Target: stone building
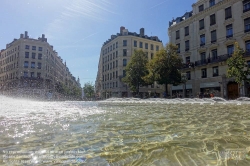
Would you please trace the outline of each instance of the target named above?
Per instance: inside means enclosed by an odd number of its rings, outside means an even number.
[[[42,97],[52,97],[56,95],[55,89],[61,85],[65,85],[70,88],[75,86],[76,87],[80,87],[80,81],[75,78],[70,72],[66,64],[58,54],[53,48],[47,41],[47,38],[43,35],[37,39],[29,38],[27,30],[25,34],[21,34],[19,39],[15,39],[10,43],[6,45],[6,48],[1,50],[0,55],[0,92],[6,94],[21,96]]]
[[[227,68],[226,60],[232,55],[234,48],[234,43],[238,42],[241,48],[247,51],[244,56],[248,64],[250,64],[250,56],[249,52],[250,46],[250,0],[199,0],[192,5],[193,10],[191,12],[187,12],[182,16],[170,21],[168,30],[169,36],[169,41],[179,47],[179,53],[185,62],[183,71],[181,72],[186,73],[187,79],[186,86],[181,85],[179,86],[172,86],[172,95],[183,92],[185,88],[186,90],[187,97],[195,97],[200,93],[204,94],[213,92],[217,96],[232,99],[242,96],[248,96],[250,93],[249,85],[244,82],[243,87],[240,87],[240,95],[238,92],[238,86],[233,79],[226,78]]]
[[[148,60],[152,59],[155,53],[163,47],[162,43],[157,36],[152,36],[150,37],[144,34],[144,28],[140,28],[140,33],[138,34],[134,32],[130,32],[124,27],[120,27],[120,32],[115,35],[111,35],[111,38],[106,41],[102,46],[100,56],[97,75],[95,85],[97,96],[102,98],[117,97],[131,97],[132,93],[127,85],[122,82],[122,79],[125,75],[125,68],[129,61],[131,56],[133,55],[134,50],[138,50],[140,49],[144,51],[148,56]],[[156,83],[147,87],[140,87],[140,97],[145,97],[149,95],[155,95],[159,97],[162,96],[163,91],[162,86],[158,85]]]

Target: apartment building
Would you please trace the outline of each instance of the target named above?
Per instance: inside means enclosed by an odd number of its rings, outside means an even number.
[[[199,0],[192,5],[192,12],[187,12],[182,16],[170,21],[168,30],[169,36],[169,41],[179,47],[178,51],[184,62],[185,63],[181,72],[186,73],[187,79],[186,86],[181,85],[177,86],[172,86],[171,90],[173,96],[177,93],[183,93],[186,88],[187,97],[195,97],[200,93],[213,93],[217,96],[232,99],[242,96],[249,96],[250,92],[249,85],[244,82],[243,87],[240,87],[240,95],[238,92],[238,86],[233,79],[227,78],[226,75],[228,67],[226,63],[226,60],[231,57],[234,51],[234,43],[238,42],[240,47],[246,50],[245,57],[248,64],[250,64],[250,0]]]
[[[133,55],[134,50],[138,50],[140,49],[144,51],[147,55],[149,60],[152,59],[156,52],[163,47],[162,43],[157,36],[152,36],[150,37],[144,34],[144,28],[140,28],[140,33],[138,34],[134,32],[129,32],[124,26],[120,27],[120,32],[115,35],[111,35],[111,38],[106,41],[102,46],[100,56],[97,76],[95,84],[97,96],[102,98],[117,97],[132,97],[132,92],[127,85],[122,82],[122,78],[126,75],[125,68],[129,61],[131,56]],[[145,97],[149,95],[155,95],[159,97],[162,96],[163,90],[162,86],[159,85],[155,84],[145,87],[140,87],[140,97]]]
[[[55,89],[61,85],[65,85],[70,88],[75,86],[76,87],[80,87],[80,80],[75,78],[70,72],[66,64],[58,54],[53,48],[47,41],[44,34],[37,39],[29,38],[27,30],[25,34],[21,34],[19,39],[15,39],[10,43],[6,45],[6,48],[1,50],[0,57],[0,92],[3,93],[12,95],[25,96],[30,95],[28,96],[46,97],[46,95],[55,95]]]

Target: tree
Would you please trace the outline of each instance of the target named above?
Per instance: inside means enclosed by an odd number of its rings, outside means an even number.
[[[148,85],[146,81],[142,78],[148,74],[147,64],[148,62],[148,58],[145,53],[141,50],[135,50],[128,64],[125,69],[126,73],[125,77],[121,80],[124,82],[128,84],[130,88],[133,92],[136,92],[137,96],[139,93],[139,87],[142,86]]]
[[[249,82],[250,81],[247,77],[250,73],[250,69],[249,69],[247,64],[243,56],[245,53],[243,49],[239,47],[238,43],[236,41],[234,45],[235,49],[233,55],[227,61],[228,68],[227,71],[227,77],[230,78],[234,78],[236,83],[238,83],[238,87],[240,87],[242,86],[242,82],[245,81]]]
[[[92,98],[94,94],[94,85],[90,82],[88,82],[84,84],[83,90],[86,97],[87,98]]]
[[[182,60],[177,53],[177,51],[178,47],[171,44],[167,44],[166,47],[157,52],[153,59],[151,60],[147,66],[149,71],[149,74],[145,77],[143,78],[149,83],[153,83],[151,82],[155,81],[159,84],[165,84],[166,94],[167,92],[167,85],[169,84],[178,85],[182,83],[182,79],[180,70],[182,66]]]

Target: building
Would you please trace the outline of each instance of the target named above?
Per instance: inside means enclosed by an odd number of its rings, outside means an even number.
[[[64,85],[69,88],[74,87],[80,87],[80,80],[75,78],[70,72],[66,64],[58,54],[48,42],[44,35],[37,39],[29,38],[27,30],[25,34],[21,34],[19,39],[15,39],[10,43],[6,45],[6,48],[1,50],[0,55],[0,92],[5,94],[21,96],[28,96],[45,97],[58,95],[55,89],[61,87],[59,86]]]
[[[245,58],[249,65],[250,63],[250,56],[249,52],[250,46],[250,0],[199,0],[192,5],[193,10],[191,12],[187,12],[182,16],[170,21],[168,30],[169,36],[169,40],[172,44],[176,44],[179,48],[179,53],[185,62],[182,72],[186,74],[187,77],[186,88],[182,85],[178,86],[172,86],[172,95],[179,93],[183,93],[184,88],[186,91],[187,97],[195,97],[200,93],[209,93],[213,92],[216,96],[232,99],[242,96],[248,96],[250,93],[249,85],[245,83],[244,87],[240,88],[240,95],[238,92],[238,86],[233,79],[226,78],[227,68],[226,60],[232,55],[234,49],[234,43],[238,42],[241,48],[246,49]]]
[[[132,93],[127,85],[122,82],[122,79],[125,75],[125,68],[130,59],[133,54],[134,50],[139,49],[143,50],[148,56],[149,60],[152,59],[155,53],[163,47],[162,43],[157,36],[152,36],[150,37],[144,34],[144,28],[140,28],[140,33],[138,34],[134,32],[130,32],[124,27],[120,27],[120,32],[115,35],[111,35],[111,38],[106,41],[103,45],[101,49],[100,57],[99,61],[98,70],[95,86],[97,97],[103,98],[116,97],[131,97]],[[150,94],[161,96],[163,91],[162,87],[156,84],[146,87],[140,87],[140,96],[145,97]]]

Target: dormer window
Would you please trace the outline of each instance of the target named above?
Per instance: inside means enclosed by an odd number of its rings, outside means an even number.
[[[204,9],[204,5],[203,4],[199,6],[199,12],[203,11]]]

